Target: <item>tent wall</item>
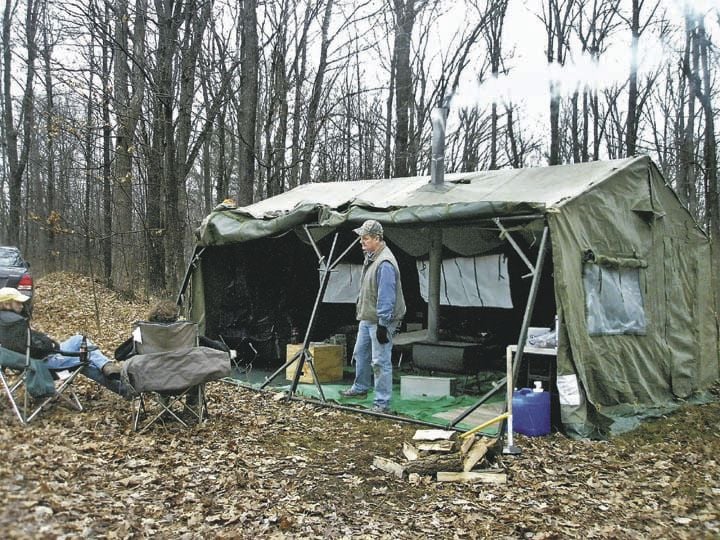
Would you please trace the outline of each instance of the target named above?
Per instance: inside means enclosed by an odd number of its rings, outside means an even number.
[[[562,322],[561,347],[558,353],[558,376],[575,377],[580,391],[580,402],[570,400],[561,407],[563,424],[570,434],[592,437],[623,418],[651,408],[660,408],[709,386],[718,376],[718,352],[717,327],[710,290],[710,243],[667,185],[649,159],[635,161],[601,184],[548,215],[554,256],[557,305]],[[601,256],[646,262],[639,272],[646,322],[645,335],[590,335],[588,331],[586,297],[583,281],[583,255],[588,249]]]

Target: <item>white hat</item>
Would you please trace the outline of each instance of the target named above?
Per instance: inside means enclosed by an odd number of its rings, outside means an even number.
[[[15,301],[23,303],[31,298],[21,293],[17,289],[10,287],[4,287],[0,289],[0,302]]]

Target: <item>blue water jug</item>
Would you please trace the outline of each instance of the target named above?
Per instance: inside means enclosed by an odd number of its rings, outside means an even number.
[[[551,430],[550,415],[550,393],[545,391],[537,392],[529,388],[522,388],[513,392],[513,408],[512,412],[513,416],[513,431],[519,433],[530,436],[540,436],[549,434]]]

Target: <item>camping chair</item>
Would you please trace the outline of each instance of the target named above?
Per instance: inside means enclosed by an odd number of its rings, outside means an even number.
[[[192,322],[182,321],[173,323],[137,322],[133,332],[134,356],[124,362],[120,378],[132,389],[133,396],[131,400],[133,429],[142,432],[160,419],[172,418],[187,428],[189,423],[176,412],[176,404],[183,405],[181,400],[185,398],[184,410],[200,424],[207,415],[207,404],[204,383],[230,375],[230,357],[226,352],[199,346],[197,325]],[[151,402],[157,406],[151,415],[147,408]],[[141,425],[142,417],[146,421]]]
[[[3,328],[2,336],[8,337],[8,332],[25,333],[25,354],[16,352],[0,345],[0,381],[14,413],[23,425],[29,424],[40,412],[57,402],[62,402],[78,411],[84,410],[71,385],[85,364],[81,362],[77,367],[57,369],[50,368],[47,364],[46,358],[40,359],[31,358],[30,353],[31,332],[27,319],[14,324],[15,328]],[[66,356],[79,356],[78,352],[56,351]]]

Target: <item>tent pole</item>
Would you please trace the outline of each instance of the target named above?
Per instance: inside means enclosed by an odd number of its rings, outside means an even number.
[[[442,228],[431,227],[430,231],[431,241],[429,256],[428,299],[428,324],[427,341],[431,343],[437,343],[439,340],[439,319],[440,297],[440,285],[442,266]]]
[[[322,276],[320,287],[318,291],[303,341],[302,348],[282,366],[277,369],[259,388],[264,390],[281,372],[294,363],[298,363],[288,395],[292,396],[296,390],[303,366],[306,361],[310,368],[315,384],[324,403],[325,400],[324,394],[316,373],[312,356],[309,351],[310,336],[316,321],[318,309],[328,285],[332,270],[359,240],[357,237],[342,253],[338,258],[333,261],[333,256],[338,236],[336,232],[326,264],[325,257],[321,255],[306,226],[305,230],[312,245],[319,257],[319,263]]]
[[[506,420],[508,428],[507,443],[502,452],[509,454],[516,454],[520,453],[519,448],[513,445],[512,419],[512,406],[513,386],[517,381],[519,374],[521,362],[527,336],[528,329],[534,308],[541,275],[544,263],[549,228],[547,224],[544,227],[532,281],[527,302],[516,351],[512,366],[508,367],[508,375],[512,382],[507,389],[508,400],[506,405],[506,409],[510,414],[509,418]],[[510,368],[512,367],[512,375],[510,375]],[[501,426],[505,427],[505,421]],[[510,359],[508,352],[508,362]]]
[[[506,378],[498,382],[495,387],[479,400],[450,422],[449,427],[454,427],[478,408],[503,385],[507,386],[508,401],[505,405],[504,412],[511,410],[512,389],[519,372],[519,365],[526,337],[536,298],[545,256],[545,251],[549,229],[545,224],[536,262],[534,266],[533,278],[522,324],[514,366],[508,365],[508,372]],[[519,453],[519,449],[512,444],[512,432],[508,436],[508,445],[505,453]],[[501,425],[500,431],[502,435],[506,422],[511,426],[512,416]],[[508,377],[510,380],[508,385]]]

